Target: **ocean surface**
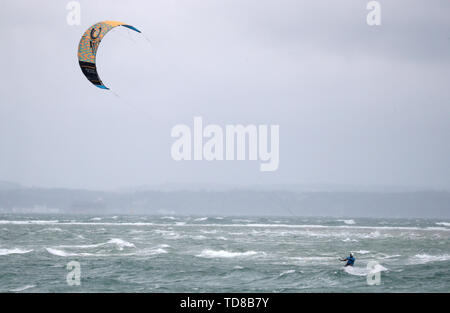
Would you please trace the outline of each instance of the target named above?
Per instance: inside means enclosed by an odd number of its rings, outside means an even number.
[[[247,217],[111,216],[31,215],[1,214],[0,219],[0,292],[450,292],[450,220],[354,219],[283,217]],[[80,285],[69,285],[66,278],[70,271],[66,265],[73,260],[80,263]],[[347,256],[351,250],[357,259],[354,268],[345,268],[338,258]],[[367,275],[372,276],[380,273],[380,285],[367,284]],[[366,264],[375,260],[378,265],[368,269]]]

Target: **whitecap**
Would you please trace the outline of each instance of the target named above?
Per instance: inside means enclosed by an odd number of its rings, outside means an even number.
[[[207,217],[204,217],[200,218],[194,219],[194,221],[205,221],[209,218]]]
[[[46,248],[47,252],[48,252],[53,255],[58,256],[64,257],[71,256],[76,256],[77,254],[72,253],[68,253],[62,250],[51,248]]]
[[[194,235],[196,236],[191,236],[192,239],[197,240],[203,240],[207,238],[208,237],[206,237],[203,235]]]
[[[28,250],[18,248],[14,248],[10,249],[1,248],[0,251],[0,256],[8,255],[13,254],[25,254],[33,251],[32,249]]]
[[[17,221],[9,220],[0,220],[0,224],[4,224],[21,225],[28,225],[32,224],[41,225],[55,224],[59,222],[58,220],[21,220]]]
[[[196,255],[197,257],[210,258],[227,258],[244,257],[253,256],[259,253],[255,251],[235,252],[223,250],[219,250],[203,249],[200,254]]]
[[[442,226],[450,227],[450,222],[437,222],[434,224]]]
[[[213,234],[217,233],[217,230],[207,231],[209,230],[201,230],[199,231],[205,234]]]
[[[395,255],[384,255],[380,258],[385,259],[389,259],[401,257],[402,256],[397,254]]]
[[[359,241],[355,239],[351,239],[347,237],[348,238],[346,238],[341,241],[346,242],[357,242]]]
[[[361,250],[357,251],[354,251],[354,253],[359,254],[364,254],[362,255],[370,253],[370,251],[366,250]]]
[[[409,260],[411,264],[425,264],[431,262],[439,262],[446,261],[450,260],[450,255],[448,254],[438,255],[418,254],[416,254],[416,255],[410,258]]]
[[[123,250],[124,247],[133,247],[134,249],[135,245],[134,244],[126,241],[119,238],[111,238],[107,243],[111,244],[115,244],[120,249],[118,250]]]
[[[36,285],[27,285],[25,286],[9,290],[12,292],[19,292],[32,288],[36,287]]]
[[[357,267],[351,266],[343,267],[343,270],[347,273],[351,275],[358,276],[366,276],[370,274],[373,274],[389,270],[380,264],[376,264],[373,268],[361,267]]]
[[[279,277],[281,277],[288,274],[294,273],[297,271],[293,270],[288,270],[281,272],[279,275]]]
[[[348,225],[354,225],[355,223],[356,222],[352,219],[338,219],[340,220],[336,220],[342,222]]]
[[[40,232],[60,232],[64,231],[60,228],[56,227],[48,227],[50,228],[45,228],[39,231]]]

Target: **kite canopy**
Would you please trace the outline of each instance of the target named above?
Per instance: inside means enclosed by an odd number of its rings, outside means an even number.
[[[78,57],[80,66],[83,73],[90,82],[101,89],[109,89],[103,84],[98,75],[96,65],[96,54],[100,43],[104,36],[112,29],[118,26],[122,26],[141,33],[138,29],[130,25],[115,21],[103,21],[105,22],[100,22],[92,26],[85,32],[80,41],[78,49]]]

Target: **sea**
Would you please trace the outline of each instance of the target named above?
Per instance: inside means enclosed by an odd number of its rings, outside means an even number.
[[[296,217],[171,216],[75,215],[41,214],[0,214],[0,292],[62,293],[67,292],[124,292],[128,293],[155,292],[267,292],[271,293],[374,292],[450,292],[450,220]],[[354,267],[345,267],[339,259],[347,256],[351,251],[356,259]]]

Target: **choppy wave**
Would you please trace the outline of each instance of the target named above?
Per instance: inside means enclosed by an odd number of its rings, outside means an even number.
[[[385,254],[379,258],[384,259],[392,259],[401,257],[401,255],[397,254],[393,255],[389,255]]]
[[[352,219],[339,219],[336,221],[342,222],[348,225],[354,225],[355,223],[356,222]]]
[[[311,263],[318,264],[330,263],[333,262],[334,264],[337,258],[333,256],[299,256],[295,257],[289,257],[287,258],[295,262],[289,262],[291,263],[304,265],[305,264],[313,264]]]
[[[9,290],[12,292],[19,292],[29,289],[36,287],[36,285],[27,285],[25,286]]]
[[[57,227],[48,227],[50,228],[45,228],[39,231],[42,232],[62,232],[63,230],[61,228]]]
[[[195,235],[190,237],[193,239],[196,240],[202,240],[207,239],[207,237],[203,235]]]
[[[117,246],[118,250],[122,250],[126,247],[130,247],[134,248],[136,246],[132,243],[131,243],[119,238],[113,238],[108,241],[103,243],[94,244],[78,245],[61,245],[57,247],[62,248],[71,248],[88,249],[95,248],[103,246],[108,245],[108,244]]]
[[[297,271],[295,270],[287,270],[282,272],[279,274],[279,278],[280,277],[284,276],[288,274],[294,273]]]
[[[359,251],[354,251],[354,253],[358,254],[362,254],[362,255],[370,253],[370,251],[366,250],[357,250]]]
[[[343,270],[347,273],[351,275],[360,276],[367,276],[368,274],[372,274],[384,271],[388,271],[389,270],[380,264],[376,264],[373,268],[368,268],[351,266],[343,267]]]
[[[358,242],[358,240],[349,238],[348,237],[342,240],[344,242]]]
[[[74,253],[66,252],[66,251],[54,248],[46,248],[47,252],[53,255],[58,256],[64,257],[73,256],[88,256],[93,254],[87,253]]]
[[[4,224],[21,225],[31,225],[29,224],[43,225],[56,224],[60,222],[57,220],[0,220],[0,224]]]
[[[437,255],[421,254],[416,254],[416,255],[412,257],[409,260],[411,265],[412,264],[425,264],[431,262],[436,262],[449,261],[450,259],[450,254]]]
[[[0,248],[0,256],[15,254],[25,254],[33,251],[32,249],[26,250],[28,249],[14,248],[10,249]]]
[[[431,230],[426,227],[402,226],[362,226],[340,225],[335,226],[327,225],[305,224],[277,224],[251,223],[241,224],[202,224],[201,227],[206,227],[227,228],[231,227],[254,228],[308,228],[312,229],[316,228],[321,229],[347,229],[376,230],[374,231],[383,230],[411,230],[424,231]],[[76,221],[64,222],[60,222],[56,220],[31,220],[27,221],[25,220],[21,221],[13,220],[0,220],[0,224],[28,225],[32,224],[45,225],[55,225],[62,226],[66,225],[85,226],[93,225],[94,226],[148,226],[167,227],[167,224],[144,222],[80,222]],[[199,224],[189,224],[185,222],[175,222],[175,224],[169,224],[172,226],[199,227]],[[450,231],[450,228],[442,228],[441,231]]]
[[[119,250],[123,250],[123,248],[128,247],[133,247],[134,249],[135,245],[134,244],[126,241],[119,238],[112,238],[106,243],[110,244],[114,244],[118,246]]]
[[[225,258],[246,257],[253,256],[259,253],[255,251],[235,252],[224,250],[219,250],[203,249],[200,254],[197,255],[197,257],[210,258]]]
[[[197,218],[193,220],[195,221],[205,221],[209,218],[207,217],[200,217],[202,218]]]
[[[437,222],[434,224],[448,227],[450,227],[450,222]]]

